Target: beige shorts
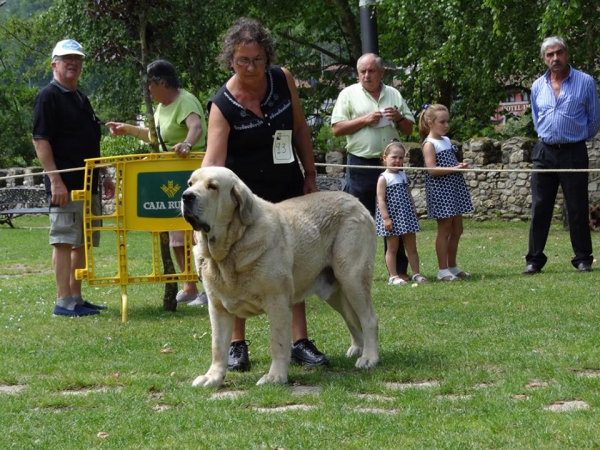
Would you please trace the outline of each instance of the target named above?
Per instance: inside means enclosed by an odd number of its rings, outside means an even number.
[[[84,233],[83,212],[84,202],[70,200],[65,207],[51,206],[49,215],[50,221],[50,228],[49,241],[50,245],[61,244],[69,244],[76,248],[83,246],[85,241]],[[101,205],[100,196],[96,194],[92,196],[92,211],[94,215],[101,215]],[[92,237],[92,243],[94,247],[99,247],[100,233],[96,231]],[[92,226],[101,226],[101,220],[94,220]]]

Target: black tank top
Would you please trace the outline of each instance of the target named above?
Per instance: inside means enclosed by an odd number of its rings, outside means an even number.
[[[260,103],[264,118],[259,117],[240,105],[224,85],[208,103],[209,112],[213,102],[217,105],[230,126],[227,148],[227,156],[225,166],[229,168],[245,182],[255,194],[273,202],[302,194],[303,177],[300,168],[297,155],[294,148],[294,162],[286,164],[273,164],[273,143],[276,130],[293,130],[293,111],[290,93],[284,73],[280,67],[272,66],[267,71],[268,88],[265,97]],[[268,185],[268,190],[283,190],[289,192],[272,192],[272,196],[265,191]]]

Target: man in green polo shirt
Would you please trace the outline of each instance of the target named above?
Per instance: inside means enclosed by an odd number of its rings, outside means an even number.
[[[334,136],[346,136],[347,162],[349,166],[382,166],[381,156],[386,145],[393,139],[399,139],[399,131],[409,136],[412,132],[415,119],[407,104],[397,89],[382,83],[384,68],[381,58],[374,53],[366,53],[357,60],[358,83],[345,88],[340,93],[334,107],[331,120]],[[347,167],[345,191],[358,198],[374,217],[375,214],[377,181],[382,170],[378,169],[361,169],[354,167]],[[398,253],[398,272],[406,274],[407,260],[401,243]]]

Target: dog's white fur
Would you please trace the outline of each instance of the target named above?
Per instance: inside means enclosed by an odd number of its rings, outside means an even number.
[[[196,260],[209,300],[209,312],[212,329],[212,364],[206,374],[195,379],[193,386],[220,386],[227,371],[228,352],[235,316],[245,318],[265,313],[269,316],[271,334],[270,345],[272,360],[270,370],[257,384],[286,383],[290,358],[292,306],[313,294],[318,295],[342,315],[351,333],[352,341],[346,356],[359,356],[355,367],[372,368],[379,360],[378,337],[378,319],[372,307],[371,287],[376,246],[376,234],[373,219],[357,199],[342,192],[314,193],[275,204],[259,199],[231,170],[220,167],[196,169],[189,181],[189,188],[183,193],[182,213],[197,233]]]

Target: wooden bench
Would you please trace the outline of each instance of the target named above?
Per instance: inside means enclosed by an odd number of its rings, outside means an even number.
[[[20,216],[38,214],[49,214],[49,207],[47,201],[47,197],[44,188],[34,187],[11,187],[9,188],[0,188],[0,224],[8,224],[11,228],[15,228],[12,220]]]

